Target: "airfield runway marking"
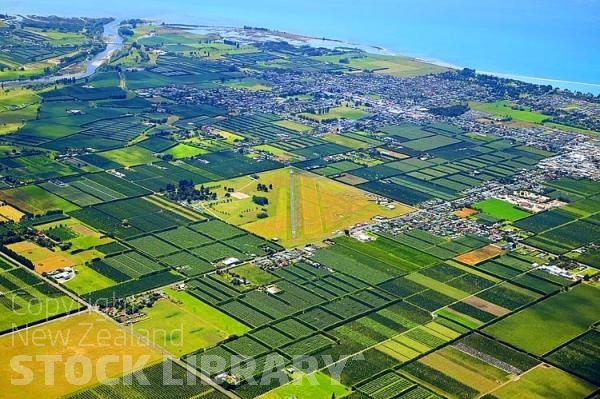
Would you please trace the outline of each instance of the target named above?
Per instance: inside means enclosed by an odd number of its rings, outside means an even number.
[[[295,240],[297,231],[296,228],[296,219],[295,196],[295,191],[294,170],[290,168],[290,212],[291,238]]]

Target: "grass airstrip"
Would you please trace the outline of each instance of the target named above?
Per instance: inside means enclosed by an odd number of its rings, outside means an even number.
[[[392,217],[410,212],[412,208],[400,203],[394,203],[393,209],[377,204],[372,195],[353,187],[297,169],[283,168],[259,174],[257,179],[247,176],[211,184],[212,190],[217,192],[220,199],[208,205],[207,212],[225,221],[239,226],[257,235],[267,239],[277,238],[285,246],[293,246],[320,241],[333,233],[360,222],[366,222],[375,216]],[[268,205],[262,206],[256,205],[252,200],[252,196],[262,196],[268,199]],[[258,183],[273,187],[268,192],[257,191]],[[230,198],[223,198],[227,187],[234,190]],[[296,235],[292,232],[294,226]]]

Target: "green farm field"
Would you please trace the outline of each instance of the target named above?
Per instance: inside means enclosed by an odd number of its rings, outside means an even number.
[[[39,187],[34,185],[29,185],[0,191],[0,200],[4,201],[25,212],[32,214],[43,214],[50,210],[62,210],[68,212],[78,209],[77,206],[55,195],[50,193]]]
[[[278,160],[282,161],[293,162],[298,161],[302,159],[301,157],[288,151],[273,146],[268,144],[263,144],[258,146],[254,147],[255,150],[262,151],[266,152],[277,157]]]
[[[52,231],[52,229],[61,228],[67,228],[71,231],[73,236],[63,241],[71,243],[71,250],[86,250],[115,241],[113,239],[98,232],[85,225],[75,218],[68,218],[70,219],[52,222],[38,226],[38,229],[42,231]]]
[[[41,99],[33,90],[25,88],[12,88],[14,89],[0,91],[0,117],[3,126],[0,127],[0,134],[8,133],[23,125],[23,122],[32,119],[36,117],[37,106]]]
[[[369,115],[368,113],[362,110],[357,108],[353,108],[346,106],[332,107],[328,112],[320,114],[308,113],[303,113],[299,115],[308,119],[313,120],[319,122],[326,120],[333,119],[342,119],[357,120]]]
[[[517,208],[513,205],[505,201],[495,198],[491,198],[486,200],[473,204],[473,208],[479,210],[488,215],[500,220],[515,221],[532,215],[531,214]]]
[[[515,398],[524,399],[582,399],[587,397],[595,390],[594,386],[559,369],[542,366],[538,366],[520,377],[518,380],[509,383],[492,392],[493,397],[500,399],[511,399]]]
[[[542,355],[580,334],[600,319],[600,292],[597,288],[584,284],[580,284],[566,293],[560,293],[542,302],[538,303],[492,325],[484,331],[501,340],[537,355]]]
[[[110,287],[115,285],[115,281],[97,272],[86,265],[80,265],[75,267],[76,275],[75,277],[65,283],[65,286],[79,295],[86,294],[98,290]]]
[[[267,272],[253,264],[250,263],[233,268],[229,271],[238,275],[243,278],[245,278],[252,284],[256,286],[264,285],[272,282],[276,277],[272,274]]]
[[[188,144],[180,143],[163,152],[164,154],[173,156],[173,159],[189,158],[189,157],[206,154],[208,151],[202,148],[192,146]]]
[[[583,377],[596,384],[600,384],[600,375],[597,371],[599,365],[600,353],[600,331],[596,328],[589,331],[553,353],[547,357],[552,363],[576,375]]]
[[[148,317],[134,325],[134,329],[140,334],[154,340],[155,344],[164,348],[178,357],[196,350],[212,346],[232,335],[242,335],[247,332],[249,328],[217,310],[209,306],[187,293],[166,289],[166,293],[172,301],[165,299],[161,299],[151,308],[144,310]]]
[[[358,140],[344,135],[336,134],[328,134],[324,136],[323,135],[323,139],[333,143],[348,147],[354,149],[362,149],[370,147],[369,143]]]
[[[503,118],[507,117],[517,121],[540,124],[552,118],[551,117],[537,112],[527,110],[513,109],[510,103],[506,101],[500,101],[492,103],[488,103],[468,102],[471,109],[491,114],[498,117]]]
[[[350,390],[346,387],[323,373],[318,372],[307,376],[305,375],[299,377],[295,377],[292,382],[275,389],[259,397],[262,399],[287,399],[291,398],[302,399],[313,399],[343,398],[350,394]]]
[[[0,271],[0,277],[3,292],[2,311],[0,315],[0,331],[7,332],[15,328],[28,325],[50,319],[55,316],[71,312],[75,312],[82,306],[74,300],[49,286],[46,282],[32,276],[27,272],[21,269],[9,271]],[[3,260],[3,265],[7,265]]]
[[[447,68],[428,63],[412,58],[397,56],[380,55],[361,53],[348,53],[350,54],[318,56],[314,59],[339,65],[346,65],[353,69],[357,69],[390,75],[398,77],[406,77],[445,72]],[[347,64],[339,61],[345,59],[349,60]]]
[[[158,161],[151,151],[145,149],[140,147],[132,146],[108,151],[97,154],[123,166],[128,167],[137,165],[146,164],[153,162]]]
[[[290,129],[303,133],[311,130],[311,127],[295,121],[289,120],[279,120],[281,121],[277,121],[273,122],[273,124]]]
[[[418,360],[422,363],[434,369],[455,380],[460,381],[481,394],[487,393],[497,388],[510,380],[511,376],[507,373],[483,361],[471,356],[451,347],[446,347]],[[449,393],[443,391],[444,385],[439,385],[445,395]],[[435,385],[430,387],[436,389]]]

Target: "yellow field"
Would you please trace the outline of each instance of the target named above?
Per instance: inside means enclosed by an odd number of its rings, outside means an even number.
[[[488,245],[488,246],[465,253],[454,258],[456,260],[468,265],[473,266],[484,261],[491,259],[502,254],[502,249],[496,246],[492,245]]]
[[[240,141],[244,139],[244,137],[233,133],[222,130],[215,130],[214,132],[218,134],[225,139],[226,142],[232,144],[238,141]]]
[[[230,223],[236,224],[249,231],[267,239],[278,238],[282,245],[289,247],[319,242],[335,232],[361,222],[368,222],[373,216],[394,217],[410,212],[412,208],[396,202],[394,210],[374,203],[370,194],[356,188],[297,169],[283,168],[277,170],[261,173],[259,180],[253,180],[248,176],[215,183],[215,189],[221,199],[225,188],[234,188],[235,192],[229,200],[219,200],[209,208],[207,212]],[[267,197],[270,203],[262,208],[252,202],[252,195]],[[258,183],[274,186],[268,193],[256,190]],[[291,209],[292,196],[290,171],[293,170],[294,193],[294,213]],[[295,213],[295,238],[292,233],[292,217]],[[257,215],[265,211],[269,217],[259,219]]]
[[[73,267],[77,265],[81,265],[95,258],[102,257],[101,253],[95,250],[87,250],[72,254],[68,252],[58,251],[57,252],[41,246],[33,242],[26,241],[19,242],[7,245],[8,248],[25,257],[34,263],[36,273],[41,273],[53,271],[65,267]]]
[[[273,123],[273,124],[287,128],[300,132],[306,132],[311,130],[312,128],[303,124],[294,121],[288,120],[281,120]]]
[[[487,312],[499,317],[504,315],[510,312],[510,310],[475,296],[467,298],[462,302],[464,302],[479,309]]]
[[[56,270],[60,268],[75,266],[75,262],[68,257],[32,242],[26,241],[8,245],[7,247],[21,255],[32,261],[35,267],[35,271],[39,273],[47,272]]]
[[[419,360],[419,362],[440,371],[449,376],[457,380],[462,382],[481,393],[485,393],[497,388],[511,378],[509,374],[486,363],[480,360],[465,354],[451,347],[446,347]]]
[[[0,215],[4,218],[12,221],[19,222],[21,219],[25,214],[17,209],[11,206],[11,205],[0,203]]]
[[[85,313],[58,320],[10,335],[6,335],[0,338],[0,349],[3,354],[0,364],[0,374],[3,380],[0,396],[8,398],[36,398],[40,397],[57,398],[96,383],[101,379],[116,377],[135,369],[154,363],[162,358],[161,354],[152,348],[141,343],[111,321],[98,314],[92,313]],[[42,355],[59,356],[60,360],[55,362],[53,372],[47,376],[45,372],[45,363],[35,357]],[[89,360],[85,366],[80,362],[68,367],[68,358],[77,355]],[[24,385],[11,384],[11,379],[21,380],[30,369],[31,381]],[[106,363],[105,369],[98,360],[105,355],[115,356],[111,361]],[[18,364],[10,365],[16,356],[31,356],[31,360],[24,359]],[[44,377],[53,377],[53,384],[47,384]]]
[[[392,357],[400,362],[406,362],[420,355],[421,353],[400,343],[395,340],[388,340],[376,346],[377,350],[386,354]]]
[[[297,155],[279,148],[272,146],[268,144],[264,144],[253,147],[256,151],[263,151],[268,153],[276,157],[278,161],[283,162],[289,161],[292,162],[297,161],[303,159]]]
[[[466,207],[459,210],[458,210],[453,213],[454,215],[460,218],[467,218],[478,213],[478,211],[470,208],[466,208]]]

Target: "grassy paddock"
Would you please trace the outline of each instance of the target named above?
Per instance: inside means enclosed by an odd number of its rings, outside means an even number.
[[[261,396],[260,399],[287,399],[291,398],[302,399],[331,398],[335,393],[335,398],[341,398],[350,394],[350,390],[340,383],[334,380],[330,377],[322,373],[319,372],[306,376],[297,377],[290,383],[275,389]]]
[[[273,124],[290,129],[303,133],[312,130],[312,128],[303,124],[294,121],[288,120],[279,120],[281,121],[277,121],[273,122]]]
[[[326,120],[335,119],[342,119],[357,120],[370,115],[370,114],[360,109],[348,107],[349,106],[341,106],[332,108],[327,112],[322,114],[304,113],[300,114],[302,117],[319,122]]]
[[[544,399],[548,398],[559,399],[575,399],[579,398],[583,399],[593,392],[594,388],[591,384],[585,382],[565,372],[555,368],[550,368],[542,366],[538,366],[514,381],[501,387],[497,390],[492,392],[493,397],[500,399],[510,399],[514,398],[527,399]]]
[[[0,200],[4,201],[25,212],[35,215],[45,214],[48,210],[56,210],[61,209],[66,212],[72,211],[78,209],[77,206],[55,195],[50,193],[35,185],[30,185],[11,189],[0,191]]]
[[[349,54],[314,57],[321,61],[347,66],[351,68],[378,73],[387,74],[398,77],[408,77],[443,72],[449,70],[447,68],[428,63],[412,58],[397,56],[380,55],[363,53],[349,53]],[[340,61],[347,60],[347,64]]]
[[[501,340],[521,348],[531,353],[541,355],[548,352],[585,331],[590,325],[600,319],[600,290],[591,286],[580,284],[567,293],[560,293],[542,302],[538,303],[494,324],[487,328],[486,332]]]
[[[479,210],[485,214],[501,220],[515,221],[526,217],[531,216],[531,214],[517,208],[513,205],[505,201],[495,198],[492,198],[473,204],[473,208]]]
[[[507,101],[499,101],[492,103],[488,103],[470,102],[469,105],[472,109],[494,115],[494,116],[502,118],[511,118],[512,120],[530,123],[536,123],[538,124],[550,120],[551,117],[540,113],[527,110],[522,110],[513,108],[513,105]]]
[[[159,160],[155,157],[151,151],[150,151],[140,147],[132,146],[108,151],[97,154],[110,160],[126,167],[151,163]]]
[[[173,354],[179,356],[203,348],[212,346],[232,335],[241,335],[249,331],[247,327],[214,308],[209,306],[187,293],[168,289],[164,291],[173,300],[162,299],[152,307],[143,311],[149,316],[133,326],[138,333],[154,338],[154,343],[164,348]]]

